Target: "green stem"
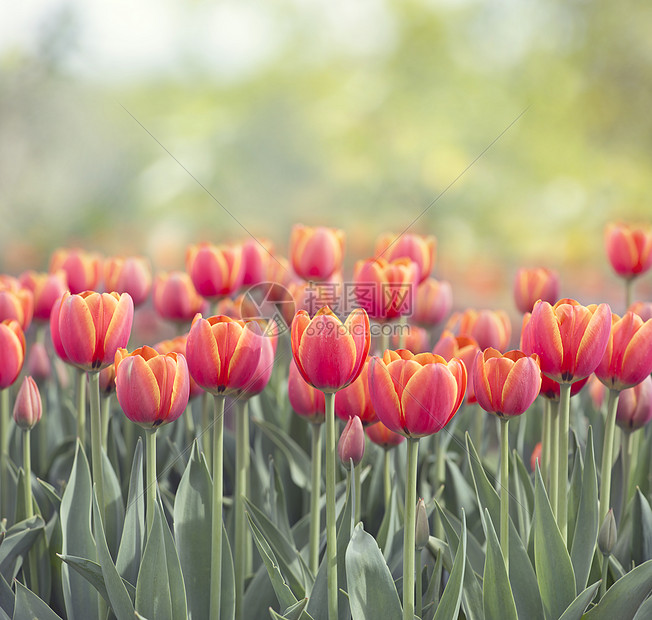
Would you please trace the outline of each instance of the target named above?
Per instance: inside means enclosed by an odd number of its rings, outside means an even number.
[[[355,493],[354,518],[354,523],[356,524],[360,522],[361,518],[361,466],[359,465],[353,467],[351,472],[353,477]]]
[[[319,504],[321,487],[321,467],[322,453],[321,424],[312,424],[312,471],[311,488],[310,511],[311,515],[310,524],[310,566],[313,576],[317,574],[319,563],[319,548],[321,528],[320,523],[320,508]]]
[[[220,617],[221,602],[222,542],[223,518],[223,444],[224,422],[224,397],[220,395],[214,395],[213,445],[214,452],[212,456],[213,484],[212,519],[212,529],[210,593],[210,618],[214,620]]]
[[[623,510],[626,506],[629,498],[629,483],[631,474],[632,454],[632,433],[626,430],[622,430],[621,444],[623,471],[622,485],[623,491],[623,498],[622,502]]]
[[[570,399],[571,383],[560,383],[560,390],[559,413],[559,459],[558,482],[557,492],[558,494],[558,506],[557,521],[564,543],[567,539],[567,507],[568,495],[567,491],[568,477],[568,454],[570,423]]]
[[[98,503],[102,520],[104,522],[105,502],[104,489],[103,468],[101,435],[100,402],[99,372],[88,373],[89,383],[89,391],[91,422],[91,449],[93,481],[96,485]]]
[[[338,586],[337,563],[337,538],[335,504],[335,488],[336,444],[335,434],[334,393],[325,393],[325,415],[326,437],[325,463],[326,485],[326,543],[328,603],[328,620],[338,620]]]
[[[385,514],[390,509],[391,493],[391,452],[388,448],[384,449],[383,462],[383,470],[384,492],[384,502]]]
[[[625,301],[626,305],[625,310],[627,311],[633,303],[633,294],[634,278],[630,278],[625,280]]]
[[[77,369],[75,378],[77,402],[77,436],[82,446],[85,446],[86,406],[86,372],[80,369]]]
[[[110,414],[110,404],[111,396],[110,394],[102,398],[101,407],[102,437],[102,446],[105,452],[108,451],[108,433]]]
[[[474,439],[473,443],[477,450],[479,456],[482,457],[484,452],[483,447],[485,442],[486,412],[477,405],[474,409],[475,417],[476,415],[473,434],[474,434]]]
[[[501,432],[500,436],[501,444],[501,476],[500,483],[501,487],[500,534],[500,542],[507,573],[509,576],[509,440],[508,427],[509,419],[501,419]]]
[[[24,495],[26,518],[29,519],[34,516],[32,491],[31,484],[31,430],[26,430],[22,433],[24,480]],[[38,593],[38,559],[35,548],[30,548],[27,559],[29,578],[29,584],[30,588],[33,592]]]
[[[602,600],[606,592],[607,588],[608,573],[609,563],[609,556],[603,555],[602,570],[602,578],[600,588],[600,595],[599,599]]]
[[[9,414],[9,388],[0,390],[0,494],[0,516],[4,516],[7,508],[8,498],[8,436]]]
[[[211,471],[212,456],[211,443],[211,435],[209,431],[211,427],[210,421],[211,405],[211,394],[207,392],[202,393],[201,428],[201,443],[205,458],[206,458],[207,466]]]
[[[610,389],[609,391],[607,405],[607,416],[605,426],[603,449],[601,469],[600,498],[600,510],[599,523],[602,523],[605,519],[610,506],[611,474],[612,470],[615,424],[618,401],[620,392]]]
[[[541,458],[540,463],[541,475],[547,490],[550,491],[550,452],[552,437],[552,424],[551,401],[547,398],[543,398],[543,417],[542,426],[543,424]]]
[[[419,440],[414,438],[407,438],[407,473],[405,500],[403,577],[403,620],[413,620],[415,611],[415,547],[416,496],[418,453]]]
[[[246,400],[240,400],[237,405],[239,409],[236,413],[236,472],[234,505],[235,529],[235,542],[234,565],[236,586],[235,615],[236,620],[242,619],[242,607],[244,596],[244,589],[246,565],[247,534],[244,510],[244,499],[247,493],[247,472],[249,461],[249,440],[248,427],[245,423],[248,413]]]
[[[145,435],[146,451],[146,507],[147,535],[149,536],[154,519],[156,496],[157,477],[156,470],[156,429],[146,431]]]
[[[423,550],[418,550],[415,554],[415,558],[416,562],[415,566],[416,576],[416,616],[420,618],[422,617],[423,605],[423,587],[422,562]]]
[[[559,408],[556,409],[551,406],[551,448],[550,452],[549,491],[549,498],[553,515],[557,518],[558,508],[558,495],[557,491],[559,478],[559,425],[560,421]]]

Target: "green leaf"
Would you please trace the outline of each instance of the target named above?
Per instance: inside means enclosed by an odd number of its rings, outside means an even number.
[[[501,548],[491,519],[488,510],[485,510],[485,522],[487,534],[487,548],[483,579],[483,609],[486,620],[518,620],[516,608]]]
[[[400,529],[397,506],[396,508],[396,485],[392,485],[389,503],[389,509],[385,511],[377,536],[377,542],[383,553],[386,560],[390,558],[393,548],[393,544],[396,535]]]
[[[494,487],[490,482],[480,460],[477,452],[471,440],[470,436],[467,431],[466,435],[467,453],[477,497],[478,503],[481,511],[488,510],[491,516],[492,522],[499,522],[500,516],[500,499]]]
[[[652,559],[635,568],[617,581],[609,588],[599,603],[584,616],[585,620],[612,620],[616,618],[620,620],[633,620],[639,608],[652,591]]]
[[[104,500],[105,504],[104,519],[104,527],[108,546],[114,559],[117,555],[124,522],[125,512],[121,488],[118,478],[109,459],[103,449],[102,451],[102,459],[103,463],[102,467],[104,483]]]
[[[634,563],[638,565],[652,558],[652,511],[648,501],[637,487],[632,504],[632,527],[631,550],[631,558]]]
[[[185,582],[189,613],[192,617],[205,618],[209,617],[210,597],[210,572],[205,568],[211,564],[211,545],[206,542],[211,540],[211,508],[212,486],[211,477],[205,462],[200,455],[196,440],[193,445],[189,461],[178,487],[174,507],[174,527],[179,559]]]
[[[93,501],[93,507],[94,537],[97,544],[97,549],[99,561],[105,585],[109,603],[115,615],[118,620],[127,620],[133,618],[135,611],[133,603],[113,562],[106,540],[102,524],[99,507],[94,488]]]
[[[582,486],[584,465],[581,450],[577,449],[574,453],[573,465],[571,473],[570,483],[568,488],[567,511],[567,548],[572,549],[573,537],[578,519],[578,514],[580,499],[582,491]],[[572,442],[577,446],[577,441]],[[578,587],[578,591],[582,589]]]
[[[167,521],[163,516],[162,508],[160,508],[162,529],[165,546],[167,569],[169,580],[170,598],[173,617],[177,620],[182,620],[187,617],[187,606],[186,593],[183,575],[175,543]],[[223,573],[221,585],[222,593],[222,598],[226,598],[226,594],[230,590],[228,586],[228,576]],[[222,554],[224,564],[224,556],[228,553],[229,560],[231,559],[230,550],[225,532],[223,529],[223,541],[224,541]],[[228,620],[229,616],[225,613],[221,611],[221,619]]]
[[[75,556],[66,556],[60,555],[60,559],[88,582],[104,599],[109,604],[109,598],[100,565],[96,562]],[[130,599],[135,600],[135,587],[123,578],[123,583],[129,595]]]
[[[558,527],[554,519],[538,466],[535,475],[535,510],[534,533],[535,563],[538,582],[546,620],[557,620],[575,597],[575,579],[570,558]]]
[[[62,620],[46,603],[30,590],[23,586],[19,581],[15,581],[16,585],[16,596],[13,620]]]
[[[13,616],[15,600],[15,596],[13,592],[5,579],[0,574],[0,609],[10,618]]]
[[[347,580],[347,587],[352,620],[371,620],[382,617],[391,618],[400,618],[402,609],[393,579],[382,554],[374,538],[363,529],[361,522],[355,528],[345,555],[345,561]]]
[[[597,593],[601,582],[599,581],[587,588],[577,596],[575,600],[571,604],[564,612],[560,619],[561,620],[580,620],[582,617],[586,609]]]
[[[61,507],[62,555],[71,555],[97,562],[97,552],[95,542],[91,533],[91,502],[92,492],[89,466],[82,446],[78,442],[71,474],[62,498]],[[80,574],[71,573],[68,565],[62,565],[62,585],[67,616],[71,620],[94,620],[98,618],[98,593]]]
[[[434,617],[434,620],[448,620],[458,617],[459,610],[462,599],[466,560],[466,544],[467,540],[466,523],[464,512],[462,512],[462,532],[450,575]]]
[[[647,620],[652,617],[652,597],[648,597],[639,608],[633,620]]]
[[[45,525],[41,516],[35,515],[35,516],[15,524],[6,531],[5,537],[0,546],[0,573],[8,583],[13,580],[18,567],[18,559],[29,550],[43,531]]]
[[[599,526],[599,515],[597,475],[593,447],[592,430],[589,426],[582,480],[580,497],[574,536],[571,548],[571,560],[573,565],[576,581],[577,595],[586,587],[594,554]]]
[[[514,525],[510,519],[510,539],[509,552],[510,582],[519,618],[526,618],[530,620],[543,620],[544,616],[543,608],[535,571],[533,566],[521,539],[518,535]]]

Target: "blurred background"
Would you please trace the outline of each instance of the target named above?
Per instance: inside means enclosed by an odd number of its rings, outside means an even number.
[[[622,285],[611,272],[604,252],[603,231],[607,221],[652,222],[650,171],[652,167],[652,3],[570,0],[152,0],[100,2],[29,0],[0,8],[0,272],[17,274],[28,268],[46,269],[52,249],[75,245],[110,255],[145,254],[159,269],[182,268],[186,245],[200,241],[244,240],[250,235],[271,240],[279,253],[286,253],[290,227],[296,222],[340,227],[346,231],[348,263],[372,255],[375,237],[385,231],[435,234],[439,243],[435,276],[452,281],[456,306],[490,307],[510,304],[513,275],[519,266],[546,266],[560,270],[562,294],[588,302],[622,300]],[[639,299],[652,298],[649,276],[636,285]]]

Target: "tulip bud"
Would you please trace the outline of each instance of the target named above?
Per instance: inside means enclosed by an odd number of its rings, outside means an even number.
[[[33,378],[26,375],[18,392],[13,411],[14,422],[23,430],[31,430],[41,418],[42,412],[42,404],[39,390]]]
[[[415,547],[418,552],[425,547],[429,541],[430,533],[429,523],[424,500],[420,498],[417,503],[415,529]]]
[[[348,421],[338,443],[338,455],[343,465],[348,469],[350,466],[349,461],[352,460],[355,467],[361,462],[364,455],[365,443],[365,437],[361,419],[357,416],[352,416]]]
[[[617,541],[617,530],[615,520],[613,513],[613,509],[610,509],[607,514],[600,528],[597,541],[600,552],[607,557],[612,553]]]

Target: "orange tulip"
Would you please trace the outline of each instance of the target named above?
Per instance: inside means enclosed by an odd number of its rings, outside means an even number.
[[[213,299],[233,294],[241,287],[244,273],[242,250],[241,246],[217,246],[207,243],[202,243],[188,247],[186,254],[186,269],[198,293],[206,298]]]
[[[54,273],[41,273],[29,270],[20,275],[19,280],[20,284],[25,288],[30,290],[33,294],[34,308],[33,316],[35,320],[42,321],[49,321],[52,308],[57,299],[59,299],[67,289],[67,280],[65,272],[62,269]]]
[[[372,442],[386,449],[388,449],[398,445],[405,440],[405,437],[388,429],[382,422],[378,421],[366,427],[366,434]]]
[[[652,265],[652,230],[648,227],[639,227],[618,223],[611,223],[605,228],[605,242],[608,258],[615,272],[620,276],[626,279],[631,279],[641,275],[649,270]]]
[[[388,261],[393,261],[400,258],[408,258],[417,264],[417,283],[422,283],[429,277],[435,263],[436,253],[436,238],[432,236],[425,236],[409,233],[404,233],[400,235],[385,233],[378,238],[375,249],[375,258],[381,257]]]
[[[502,310],[494,311],[486,309],[482,310],[468,309],[462,313],[456,313],[449,319],[447,327],[461,336],[468,336],[474,339],[482,350],[491,347],[503,352],[508,347],[511,336],[511,324],[507,313]]]
[[[514,297],[517,308],[521,313],[531,312],[534,305],[539,299],[546,301],[553,304],[557,301],[559,294],[559,277],[556,271],[544,268],[534,268],[530,269],[522,268],[517,271],[514,283]]]
[[[341,269],[344,252],[344,242],[345,236],[342,230],[331,228],[319,227],[315,228],[297,224],[292,229],[290,239],[290,256],[293,269],[298,276],[306,280],[315,281],[324,281]]]
[[[6,276],[0,280],[0,321],[11,319],[18,321],[24,331],[26,331],[31,323],[33,316],[34,306],[33,293],[28,289],[23,287],[18,280],[12,277]]]
[[[180,322],[190,322],[197,313],[205,312],[208,307],[208,303],[196,290],[188,274],[178,271],[157,273],[153,287],[153,297],[154,307],[158,315],[165,319]]]
[[[12,385],[16,380],[23,366],[26,348],[25,337],[22,329],[16,320],[6,319],[0,322],[0,389],[4,389]]]
[[[325,401],[323,392],[315,388],[305,381],[293,360],[291,359],[288,378],[288,397],[293,410],[299,415],[306,418],[311,422],[320,424],[324,422],[325,416]]]
[[[368,379],[369,357],[365,362],[362,371],[356,380],[352,382],[349,386],[340,390],[336,393],[334,405],[335,409],[335,414],[340,418],[346,421],[350,418],[355,416],[360,418],[363,424],[369,424],[376,421],[376,417],[371,400],[369,392]]]
[[[478,343],[472,338],[468,336],[456,336],[448,330],[444,330],[441,335],[439,340],[433,348],[432,353],[442,356],[445,360],[449,361],[454,358],[459,358],[465,365],[467,372],[466,403],[471,404],[477,402],[474,389],[473,380],[473,367],[476,355],[480,350]]]
[[[439,281],[433,278],[428,278],[417,286],[414,307],[414,311],[412,315],[412,320],[417,323],[426,326],[435,326],[442,322],[450,313],[452,306],[452,291],[450,283],[446,281]]]
[[[105,288],[107,292],[129,293],[132,298],[135,307],[139,306],[147,299],[152,287],[152,275],[150,263],[147,259],[141,256],[133,257],[115,257],[107,259],[104,264],[104,276]]]
[[[71,293],[76,294],[89,290],[97,290],[101,275],[101,258],[99,254],[85,251],[80,249],[69,249],[63,248],[55,251],[51,258],[49,268],[50,274],[62,270],[66,273],[67,285]]]

